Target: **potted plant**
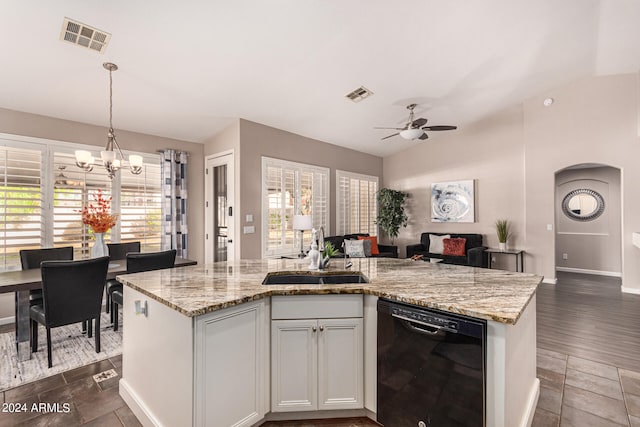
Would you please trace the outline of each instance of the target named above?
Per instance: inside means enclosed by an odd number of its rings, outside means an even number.
[[[506,243],[511,234],[510,230],[510,226],[508,220],[504,219],[498,219],[495,224],[497,235],[499,242],[499,249],[505,252],[506,248]]]
[[[107,246],[104,240],[104,234],[112,228],[117,223],[118,214],[112,214],[110,205],[112,198],[106,198],[99,188],[97,193],[94,197],[95,203],[90,203],[81,210],[82,223],[90,227],[94,234],[95,242],[90,252],[90,257],[95,258],[109,255]]]
[[[393,245],[394,238],[398,236],[400,227],[406,227],[408,221],[408,217],[405,213],[403,205],[405,200],[409,195],[403,192],[386,188],[381,188],[378,192],[377,196],[379,207],[379,213],[375,223],[380,226],[385,233],[390,237]]]

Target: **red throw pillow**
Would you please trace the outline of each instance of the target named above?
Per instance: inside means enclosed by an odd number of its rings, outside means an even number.
[[[377,241],[377,236],[358,236],[359,241],[360,240],[367,240],[371,241],[371,254],[374,255],[379,255],[379,249]]]
[[[443,241],[443,255],[458,256],[466,256],[465,250],[466,238],[444,238]]]

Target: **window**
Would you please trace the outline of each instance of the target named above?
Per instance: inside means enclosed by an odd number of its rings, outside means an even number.
[[[0,205],[0,270],[20,269],[19,250],[23,248],[35,248],[40,247],[43,229],[42,214],[41,174],[42,154],[40,150],[30,150],[4,146],[0,150]]]
[[[324,227],[325,232],[329,233],[329,169],[310,165],[263,157],[262,163],[263,211],[263,257],[294,254],[300,251],[300,233],[292,229],[293,214],[312,215],[314,228]],[[304,245],[308,246],[311,242],[311,233],[307,231],[304,235]]]
[[[356,233],[368,233],[373,236],[377,234],[377,226],[375,223],[377,216],[377,201],[378,177],[347,172],[337,170],[336,174],[337,196],[337,234],[340,235]]]
[[[19,250],[47,247],[74,246],[74,259],[88,258],[92,238],[91,231],[82,223],[80,209],[101,189],[106,196],[113,196],[112,211],[121,213],[118,223],[107,235],[107,240],[112,242],[141,240],[141,250],[150,251],[159,250],[160,234],[160,168],[158,155],[144,154],[143,174],[133,175],[124,170],[111,181],[102,167],[97,164],[89,174],[75,166],[74,150],[88,147],[75,144],[57,143],[25,137],[0,138],[0,271],[20,269]]]

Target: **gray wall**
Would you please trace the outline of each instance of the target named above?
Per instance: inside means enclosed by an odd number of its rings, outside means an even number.
[[[526,101],[520,106],[485,119],[481,122],[424,142],[411,149],[384,159],[384,186],[410,191],[413,199],[409,204],[410,226],[401,232],[400,245],[417,241],[421,231],[464,231],[482,233],[490,246],[497,244],[492,222],[499,217],[507,218],[514,223],[515,239],[509,244],[527,250],[526,270],[543,275],[548,280],[555,280],[555,173],[577,164],[600,164],[621,169],[621,243],[623,291],[640,292],[640,251],[631,245],[632,232],[640,230],[640,172],[636,162],[640,155],[640,130],[638,100],[640,74],[629,74],[587,78],[547,92]],[[428,194],[431,182],[472,178],[477,180],[476,189],[477,222],[473,224],[430,224]],[[556,102],[550,107],[543,107],[545,97],[553,97]]]
[[[423,142],[417,143],[415,147],[385,158],[384,163],[384,186],[409,193],[410,197],[406,205],[409,223],[396,240],[402,258],[406,253],[406,245],[418,243],[421,232],[483,233],[485,245],[494,247],[498,245],[494,224],[497,219],[505,218],[510,221],[514,235],[508,242],[509,247],[524,248],[524,166],[522,132],[522,108],[518,106],[504,111],[487,120],[449,132],[442,132]],[[475,179],[476,223],[443,223],[431,222],[431,185],[436,182]]]
[[[590,168],[570,169],[559,172],[556,177],[556,266],[565,268],[587,270],[604,273],[621,273],[621,230],[620,183],[620,170],[609,167]],[[591,189],[601,194],[605,202],[605,209],[600,217],[590,221],[577,221],[566,216],[562,211],[562,201],[567,194],[575,189]],[[565,253],[568,259],[562,259]]]
[[[203,169],[204,161],[202,144],[194,143],[116,129],[119,144],[123,150],[131,149],[140,152],[154,153],[158,150],[172,148],[190,152],[188,172],[188,189],[189,197],[188,201],[189,217],[188,221],[189,237],[189,257],[201,263],[204,259],[204,246],[203,239],[204,231],[203,202]],[[0,133],[13,134],[69,142],[73,142],[103,147],[106,143],[106,128],[102,126],[97,126],[4,109],[0,109]],[[0,298],[0,319],[14,315],[13,300],[13,294],[2,294]]]
[[[298,162],[330,168],[330,212],[331,230],[327,231],[327,235],[335,233],[336,225],[335,213],[336,203],[336,186],[335,173],[336,169],[382,177],[382,158],[333,145],[246,120],[240,120],[240,207],[241,218],[242,222],[247,214],[254,214],[255,234],[242,234],[241,239],[241,258],[246,259],[261,258],[261,238],[262,228],[261,212],[262,208],[261,163],[263,156]]]

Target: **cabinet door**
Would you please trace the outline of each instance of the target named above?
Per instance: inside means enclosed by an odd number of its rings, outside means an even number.
[[[265,396],[268,392],[268,364],[264,364],[268,357],[267,323],[269,318],[265,311],[265,301],[257,303],[246,304],[205,315],[196,320],[195,361],[194,379],[195,383],[195,426],[231,426],[236,427],[251,426],[262,419],[266,411]]]
[[[318,321],[318,378],[319,410],[342,409],[354,409],[363,408],[364,381],[363,376],[363,318],[348,318],[346,319],[322,319]]]
[[[318,410],[317,399],[317,321],[312,319],[302,320],[272,320],[272,364],[271,393],[272,400],[271,411],[276,412]]]

